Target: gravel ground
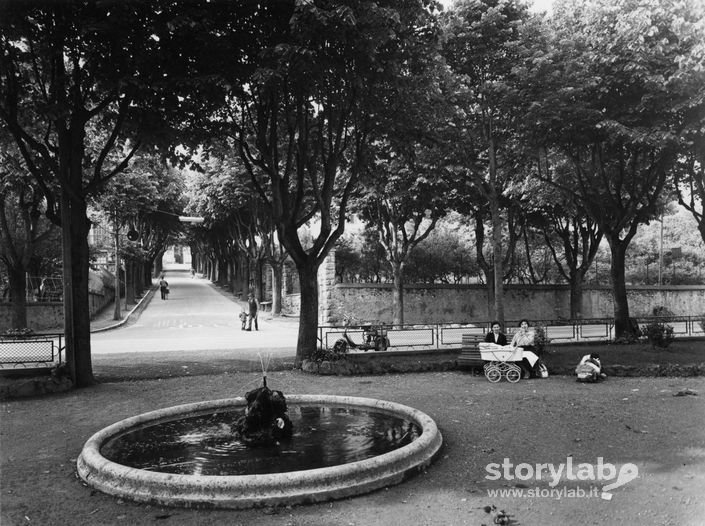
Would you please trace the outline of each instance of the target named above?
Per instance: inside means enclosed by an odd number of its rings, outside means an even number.
[[[705,505],[705,378],[612,378],[598,385],[578,384],[570,377],[553,376],[544,380],[523,380],[516,384],[490,384],[484,378],[457,371],[361,377],[321,377],[290,370],[270,371],[268,384],[287,393],[351,395],[385,399],[414,407],[434,418],[444,436],[444,446],[438,459],[425,471],[399,485],[354,498],[320,504],[238,511],[165,508],[122,501],[87,488],[75,475],[75,462],[85,441],[102,427],[136,414],[183,403],[240,396],[261,382],[258,373],[241,369],[235,372],[114,382],[110,375],[93,387],[42,398],[19,399],[2,403],[1,423],[0,520],[3,526],[38,525],[263,525],[493,525],[494,512],[486,513],[485,506],[507,511],[514,525],[585,525],[590,524],[703,525]],[[612,499],[566,497],[490,496],[488,490],[550,489],[546,481],[486,480],[488,463],[538,464],[597,463],[598,456],[619,467],[628,462],[637,465],[640,477],[614,490]],[[593,483],[562,480],[556,489],[589,492]],[[675,396],[687,388],[698,395]]]

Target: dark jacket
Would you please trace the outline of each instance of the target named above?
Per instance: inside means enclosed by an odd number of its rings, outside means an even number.
[[[500,332],[497,337],[497,341],[495,341],[495,339],[494,332],[491,331],[486,335],[485,342],[491,343],[495,343],[499,345],[507,345],[507,341],[506,336],[502,333]]]

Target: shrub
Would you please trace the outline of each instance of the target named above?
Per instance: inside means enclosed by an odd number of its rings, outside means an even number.
[[[701,315],[698,323],[702,331],[705,332],[705,314]]]
[[[552,341],[547,337],[545,327],[540,326],[536,326],[534,330],[535,337],[534,338],[534,346],[538,354],[542,353],[547,345]]]
[[[30,336],[34,334],[33,330],[29,328],[12,328],[6,330],[2,335],[11,337],[15,337]]]
[[[644,328],[644,333],[649,341],[652,345],[652,347],[661,347],[666,349],[674,339],[673,331],[673,327],[667,324],[654,321],[647,324]]]
[[[665,317],[668,316],[674,316],[674,314],[671,310],[666,307],[662,306],[657,306],[652,309],[652,315],[655,316]]]
[[[343,339],[338,339],[332,349],[324,348],[319,348],[311,355],[311,360],[319,364],[325,361],[333,362],[345,359],[348,351],[348,343]]]

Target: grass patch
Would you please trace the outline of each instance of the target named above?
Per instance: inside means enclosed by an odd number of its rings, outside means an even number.
[[[572,374],[583,355],[595,352],[599,352],[603,368],[609,374],[618,374],[626,372],[659,376],[692,375],[705,374],[705,341],[692,339],[682,340],[676,339],[666,348],[653,347],[649,342],[640,342],[632,344],[615,344],[611,343],[572,345],[551,344],[545,348],[544,360],[550,370],[555,374]]]

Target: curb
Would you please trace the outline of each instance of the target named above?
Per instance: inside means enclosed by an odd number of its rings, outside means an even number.
[[[153,285],[147,292],[122,320],[119,321],[114,324],[105,327],[93,329],[90,330],[91,333],[97,333],[106,331],[114,329],[122,326],[129,321],[133,314],[137,313],[138,309],[141,312],[151,299],[154,295],[157,288]]]

